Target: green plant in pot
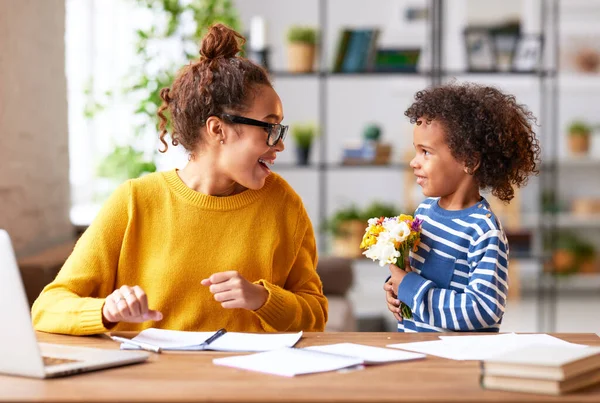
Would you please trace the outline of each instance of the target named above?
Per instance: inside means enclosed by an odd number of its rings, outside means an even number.
[[[398,209],[392,205],[376,201],[363,209],[359,209],[354,205],[338,209],[324,224],[322,229],[331,234],[333,238],[332,247],[332,254],[336,256],[341,256],[351,258],[357,258],[362,257],[362,252],[360,248],[360,244],[366,228],[368,219],[375,217],[390,217],[399,215]]]
[[[305,73],[312,72],[314,68],[314,64],[318,39],[318,32],[316,28],[305,26],[294,25],[289,28],[287,33],[288,51],[288,70],[295,73]]]
[[[593,245],[581,237],[570,232],[563,231],[555,233],[555,250],[553,251],[552,266],[546,268],[558,275],[567,275],[582,272],[592,272],[594,268],[595,249]]]
[[[581,120],[578,120],[571,123],[568,128],[568,142],[570,151],[574,154],[579,155],[583,155],[588,153],[590,146],[590,137],[593,130],[592,126]]]
[[[363,139],[366,141],[376,142],[379,141],[381,134],[381,129],[378,125],[374,124],[369,124],[364,128],[363,133]]]
[[[296,147],[297,161],[299,165],[308,165],[310,152],[313,141],[317,134],[317,130],[316,125],[309,123],[302,124],[298,123],[292,125],[290,129]]]

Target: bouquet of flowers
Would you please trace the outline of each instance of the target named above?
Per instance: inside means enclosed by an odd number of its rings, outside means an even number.
[[[379,265],[382,267],[388,264],[394,264],[405,270],[405,259],[409,254],[411,250],[416,251],[418,245],[420,241],[420,235],[422,220],[418,218],[414,218],[410,215],[401,215],[394,217],[388,217],[372,218],[368,220],[368,225],[359,248],[366,250],[362,253],[374,261],[379,261]],[[406,318],[412,318],[412,314],[409,307],[401,303],[402,316]]]

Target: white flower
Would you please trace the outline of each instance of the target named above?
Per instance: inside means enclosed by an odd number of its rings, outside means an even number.
[[[395,250],[394,244],[391,238],[389,233],[385,232],[380,233],[376,244],[371,246],[370,248],[363,253],[366,257],[371,259],[375,261],[379,260],[379,265],[383,267],[384,266],[391,263],[395,263],[400,255],[399,251]]]
[[[407,239],[410,234],[410,229],[408,225],[405,221],[390,220],[383,223],[384,228],[386,233],[389,233],[390,238],[397,242],[403,242]]]

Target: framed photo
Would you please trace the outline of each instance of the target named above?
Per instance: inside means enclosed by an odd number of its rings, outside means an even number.
[[[469,71],[494,71],[496,66],[495,59],[494,40],[490,29],[486,27],[467,27],[464,32],[464,37],[466,49],[467,61],[467,66]]]
[[[495,56],[495,69],[499,71],[508,71],[513,70],[513,62],[517,44],[519,41],[519,36],[518,32],[506,32],[498,31],[500,32],[493,32]]]
[[[532,72],[538,70],[542,65],[543,37],[540,35],[526,35],[520,37],[516,48],[513,60],[513,70],[521,72]]]

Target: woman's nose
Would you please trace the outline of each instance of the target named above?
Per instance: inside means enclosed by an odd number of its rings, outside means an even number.
[[[282,152],[285,148],[284,142],[283,139],[279,139],[279,140],[276,144],[271,147],[274,148],[276,152]]]

